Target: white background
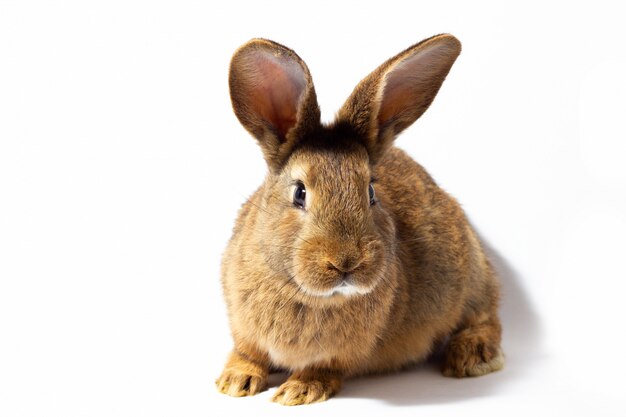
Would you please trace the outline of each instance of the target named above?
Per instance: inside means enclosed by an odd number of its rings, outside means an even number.
[[[531,415],[624,415],[624,359],[626,195],[626,58],[624,12],[617,2],[405,2],[317,2],[77,1],[0,1],[0,416],[230,416],[252,411],[253,415]],[[431,109],[396,142],[422,163],[445,189],[458,198],[488,246],[505,285],[502,310],[507,367],[502,372],[476,379],[454,380],[441,377],[432,365],[396,375],[348,381],[337,399],[310,407],[284,408],[268,401],[276,387],[255,397],[236,400],[216,393],[213,385],[231,344],[219,282],[219,263],[238,208],[261,182],[266,170],[259,149],[233,116],[227,89],[227,69],[232,51],[252,37],[267,37],[292,47],[310,65],[325,121],[330,119],[359,80],[384,60],[417,41],[441,32],[451,32],[463,42],[463,51]]]

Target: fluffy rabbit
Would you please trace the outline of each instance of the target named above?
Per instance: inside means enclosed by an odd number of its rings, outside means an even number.
[[[497,314],[500,286],[477,238],[458,203],[438,187],[426,171],[392,143],[394,139],[429,107],[462,47],[457,39],[446,34],[429,38],[394,56],[361,81],[330,125],[322,125],[313,83],[307,65],[291,50],[270,40],[254,39],[240,47],[233,56],[229,73],[230,92],[235,114],[260,145],[269,169],[263,184],[241,208],[232,237],[223,256],[222,283],[235,346],[217,382],[218,391],[234,396],[253,395],[265,389],[270,371],[283,370],[291,374],[274,395],[272,400],[288,406],[323,401],[337,393],[345,377],[396,370],[425,359],[436,349],[443,347],[443,375],[458,377],[482,375],[502,368],[504,361],[500,347],[501,327]]]

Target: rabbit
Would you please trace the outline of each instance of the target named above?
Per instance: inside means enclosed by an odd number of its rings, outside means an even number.
[[[435,183],[428,173],[403,151],[393,146],[395,137],[419,118],[430,105],[461,50],[461,43],[450,34],[440,34],[416,44],[388,60],[360,82],[331,123],[322,124],[312,79],[306,64],[293,50],[267,39],[253,39],[234,52],[229,71],[230,93],[235,116],[259,144],[269,169],[263,183],[241,208],[222,260],[222,284],[234,346],[216,383],[218,391],[233,396],[254,395],[266,389],[270,372],[288,372],[288,379],[277,388],[271,400],[284,405],[298,405],[324,401],[338,393],[345,378],[399,370],[429,358],[434,351],[441,351],[443,375],[455,377],[480,376],[504,367],[499,316],[499,283],[480,242],[458,203]]]

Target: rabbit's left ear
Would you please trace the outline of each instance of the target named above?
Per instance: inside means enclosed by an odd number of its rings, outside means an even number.
[[[337,123],[347,123],[359,134],[364,141],[372,162],[375,163],[389,147],[396,135],[416,121],[430,105],[461,50],[461,44],[454,36],[445,34],[426,39],[388,60],[360,82],[339,112],[337,118]]]
[[[233,56],[230,67],[229,78],[230,93],[234,111],[242,125],[257,139],[269,167],[275,170],[280,168],[292,151],[296,143],[320,125],[320,112],[311,76],[306,65],[295,52],[286,47],[275,42],[263,39],[253,39],[238,49]]]

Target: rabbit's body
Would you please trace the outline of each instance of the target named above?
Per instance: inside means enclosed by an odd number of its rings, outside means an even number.
[[[223,283],[233,325],[241,339],[266,353],[273,366],[297,371],[313,364],[334,361],[347,375],[393,370],[426,358],[437,342],[441,342],[458,327],[464,315],[473,315],[472,305],[487,310],[496,309],[497,297],[485,297],[484,287],[495,287],[486,294],[497,294],[497,284],[473,232],[465,221],[459,221],[462,212],[456,201],[440,189],[422,167],[397,148],[392,148],[385,156],[376,173],[378,194],[381,206],[387,209],[398,233],[396,255],[398,260],[382,272],[389,283],[362,297],[354,297],[339,305],[322,299],[314,306],[301,300],[308,297],[289,285],[284,263],[278,263],[278,269],[265,259],[271,252],[266,249],[273,244],[264,239],[274,229],[274,225],[264,225],[263,188],[259,189],[241,209],[234,235],[225,253],[223,268]],[[457,261],[450,264],[450,257]]]
[[[438,345],[445,346],[444,374],[457,377],[479,375],[501,368],[500,326],[497,314],[498,284],[476,236],[456,201],[440,189],[421,166],[390,143],[398,132],[411,123],[428,107],[459,50],[456,39],[443,35],[417,45],[390,60],[361,82],[332,125],[322,126],[307,66],[290,50],[266,40],[253,41],[236,52],[231,69],[231,93],[236,114],[260,142],[270,169],[265,181],[242,208],[222,262],[222,280],[235,347],[217,384],[221,391],[236,396],[253,394],[263,389],[271,369],[281,369],[292,373],[274,396],[275,401],[292,405],[324,400],[338,391],[343,377],[397,369],[425,359]],[[417,69],[426,74],[422,80],[412,74]]]

